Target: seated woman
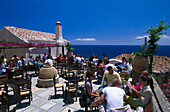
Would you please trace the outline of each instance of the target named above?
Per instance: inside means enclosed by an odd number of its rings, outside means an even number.
[[[91,71],[87,71],[86,73],[86,77],[89,79],[85,82],[85,87],[86,87],[88,95],[91,101],[95,101],[94,100],[95,97],[99,97],[100,96],[99,93],[94,90],[92,84],[92,80],[94,80],[96,76],[94,75],[96,74]]]
[[[129,81],[127,81],[126,84],[128,88],[133,88],[137,90],[138,91],[142,90],[141,89],[141,85],[142,87],[141,83],[140,83],[136,85],[131,85],[131,82]],[[143,71],[141,75],[143,75],[148,76],[149,74],[148,75],[147,71]],[[133,95],[135,95],[135,92],[131,90],[129,92]],[[133,93],[132,94],[132,92],[133,92]]]
[[[113,69],[110,65],[105,72],[104,73],[104,74],[101,85],[105,85],[104,83],[104,79],[106,81],[106,86],[109,86],[110,83],[111,85],[114,78],[115,78],[119,79],[120,83],[121,81],[120,75],[116,72],[115,73]]]
[[[148,75],[148,76],[146,75],[142,75],[141,73],[140,80],[142,86],[140,91],[135,90],[137,89],[131,88],[134,93],[136,94],[137,98],[133,98],[129,96],[127,96],[127,98],[126,103],[130,104],[133,108],[138,108],[136,107],[140,106],[144,107],[151,101],[153,93],[152,92],[153,86],[153,82],[152,78]]]
[[[14,62],[12,61],[14,60],[10,60],[8,66],[9,69],[15,68],[16,66]]]

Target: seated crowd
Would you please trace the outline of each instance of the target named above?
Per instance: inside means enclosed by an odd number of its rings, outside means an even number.
[[[24,56],[21,56],[20,58],[15,55],[8,61],[4,56],[1,56],[0,63],[0,75],[5,73],[7,69],[15,68],[19,68],[19,67],[28,65],[29,66],[33,65],[37,65],[38,69],[42,69],[40,68],[46,63],[53,65],[55,60],[56,63],[67,63],[71,64],[76,63],[81,63],[88,62],[88,67],[91,68],[95,65],[96,71],[89,69],[86,73],[85,87],[87,91],[88,96],[91,107],[95,107],[98,106],[100,111],[105,110],[108,112],[111,108],[115,109],[116,108],[122,108],[126,105],[128,104],[134,109],[135,109],[140,106],[144,108],[151,100],[152,96],[153,83],[152,79],[147,72],[142,72],[140,78],[140,83],[136,86],[130,84],[132,83],[127,80],[126,79],[126,84],[128,88],[125,91],[122,78],[120,74],[123,73],[127,73],[130,77],[132,68],[128,61],[124,56],[122,59],[122,63],[117,66],[113,65],[115,64],[110,63],[105,54],[103,54],[102,59],[98,59],[98,56],[94,56],[94,54],[88,59],[84,59],[82,55],[75,54],[73,57],[73,55],[69,58],[68,59],[66,55],[61,55],[61,54],[55,59],[51,56],[44,53],[44,54],[41,58],[41,55],[36,56],[35,60],[31,55],[27,61]],[[96,90],[93,89],[93,85],[92,81],[96,78],[97,75],[97,78],[101,77],[99,81],[100,83],[101,81],[101,86]],[[127,93],[128,90],[128,95]]]

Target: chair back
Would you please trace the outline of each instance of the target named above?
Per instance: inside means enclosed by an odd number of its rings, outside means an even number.
[[[16,71],[15,69],[14,75],[15,77],[18,76],[22,75],[22,78],[24,74],[24,70],[22,69],[17,69]]]
[[[27,81],[27,83],[23,85],[22,86],[22,90],[27,90],[31,92],[31,87],[32,81],[31,83],[31,78],[28,78]]]
[[[34,66],[35,74],[38,75],[39,71],[39,65],[38,64],[34,64]]]
[[[32,85],[31,79],[28,79],[27,87],[31,92],[31,83]]]
[[[21,106],[22,95],[23,96],[27,96],[23,98],[28,98],[29,100],[29,104],[30,104],[32,97],[31,85],[32,83],[30,78],[28,81],[27,79],[27,83],[23,85],[22,84],[22,89],[20,88],[21,84],[20,86],[18,85],[19,90],[18,88],[19,102],[19,106]]]
[[[56,83],[55,76],[55,74],[53,77],[54,88]]]
[[[0,85],[4,84],[3,83],[3,81],[7,81],[8,79],[8,75],[0,75]]]
[[[54,73],[53,79],[54,89],[55,97],[56,95],[56,88],[55,84],[56,86],[55,74]]]

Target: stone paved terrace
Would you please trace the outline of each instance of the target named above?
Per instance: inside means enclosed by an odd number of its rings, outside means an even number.
[[[14,106],[16,106],[16,111],[19,112],[51,112],[68,112],[69,108],[71,111],[71,112],[76,111],[84,111],[85,109],[80,107],[79,102],[79,96],[76,103],[76,97],[71,96],[71,103],[68,104],[67,101],[67,97],[66,99],[66,103],[64,100],[61,95],[62,95],[62,91],[60,92],[59,90],[57,93],[57,98],[54,98],[54,89],[53,87],[47,88],[40,88],[36,87],[38,77],[32,77],[32,85],[33,99],[30,106],[29,104],[28,106],[28,99],[23,100],[20,108],[19,105],[14,105],[10,106],[10,109],[13,109]],[[100,86],[94,84],[94,89],[96,89]],[[60,82],[64,82],[64,79],[60,78],[59,81]],[[52,95],[52,97],[49,101],[49,96]],[[96,80],[92,81],[95,82],[95,81]],[[72,93],[71,95],[73,95]]]

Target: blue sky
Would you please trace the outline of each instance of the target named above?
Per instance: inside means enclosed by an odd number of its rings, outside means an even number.
[[[136,40],[135,37],[141,37],[149,35],[145,32],[149,29],[151,24],[155,26],[164,18],[166,23],[170,24],[170,0],[0,0],[0,30],[5,26],[15,26],[15,27],[46,32],[55,33],[55,22],[60,21],[63,25],[63,37],[68,40],[74,45],[121,45],[141,45],[144,40]],[[170,45],[170,28],[169,28],[166,35],[161,39],[160,44],[163,45]]]

